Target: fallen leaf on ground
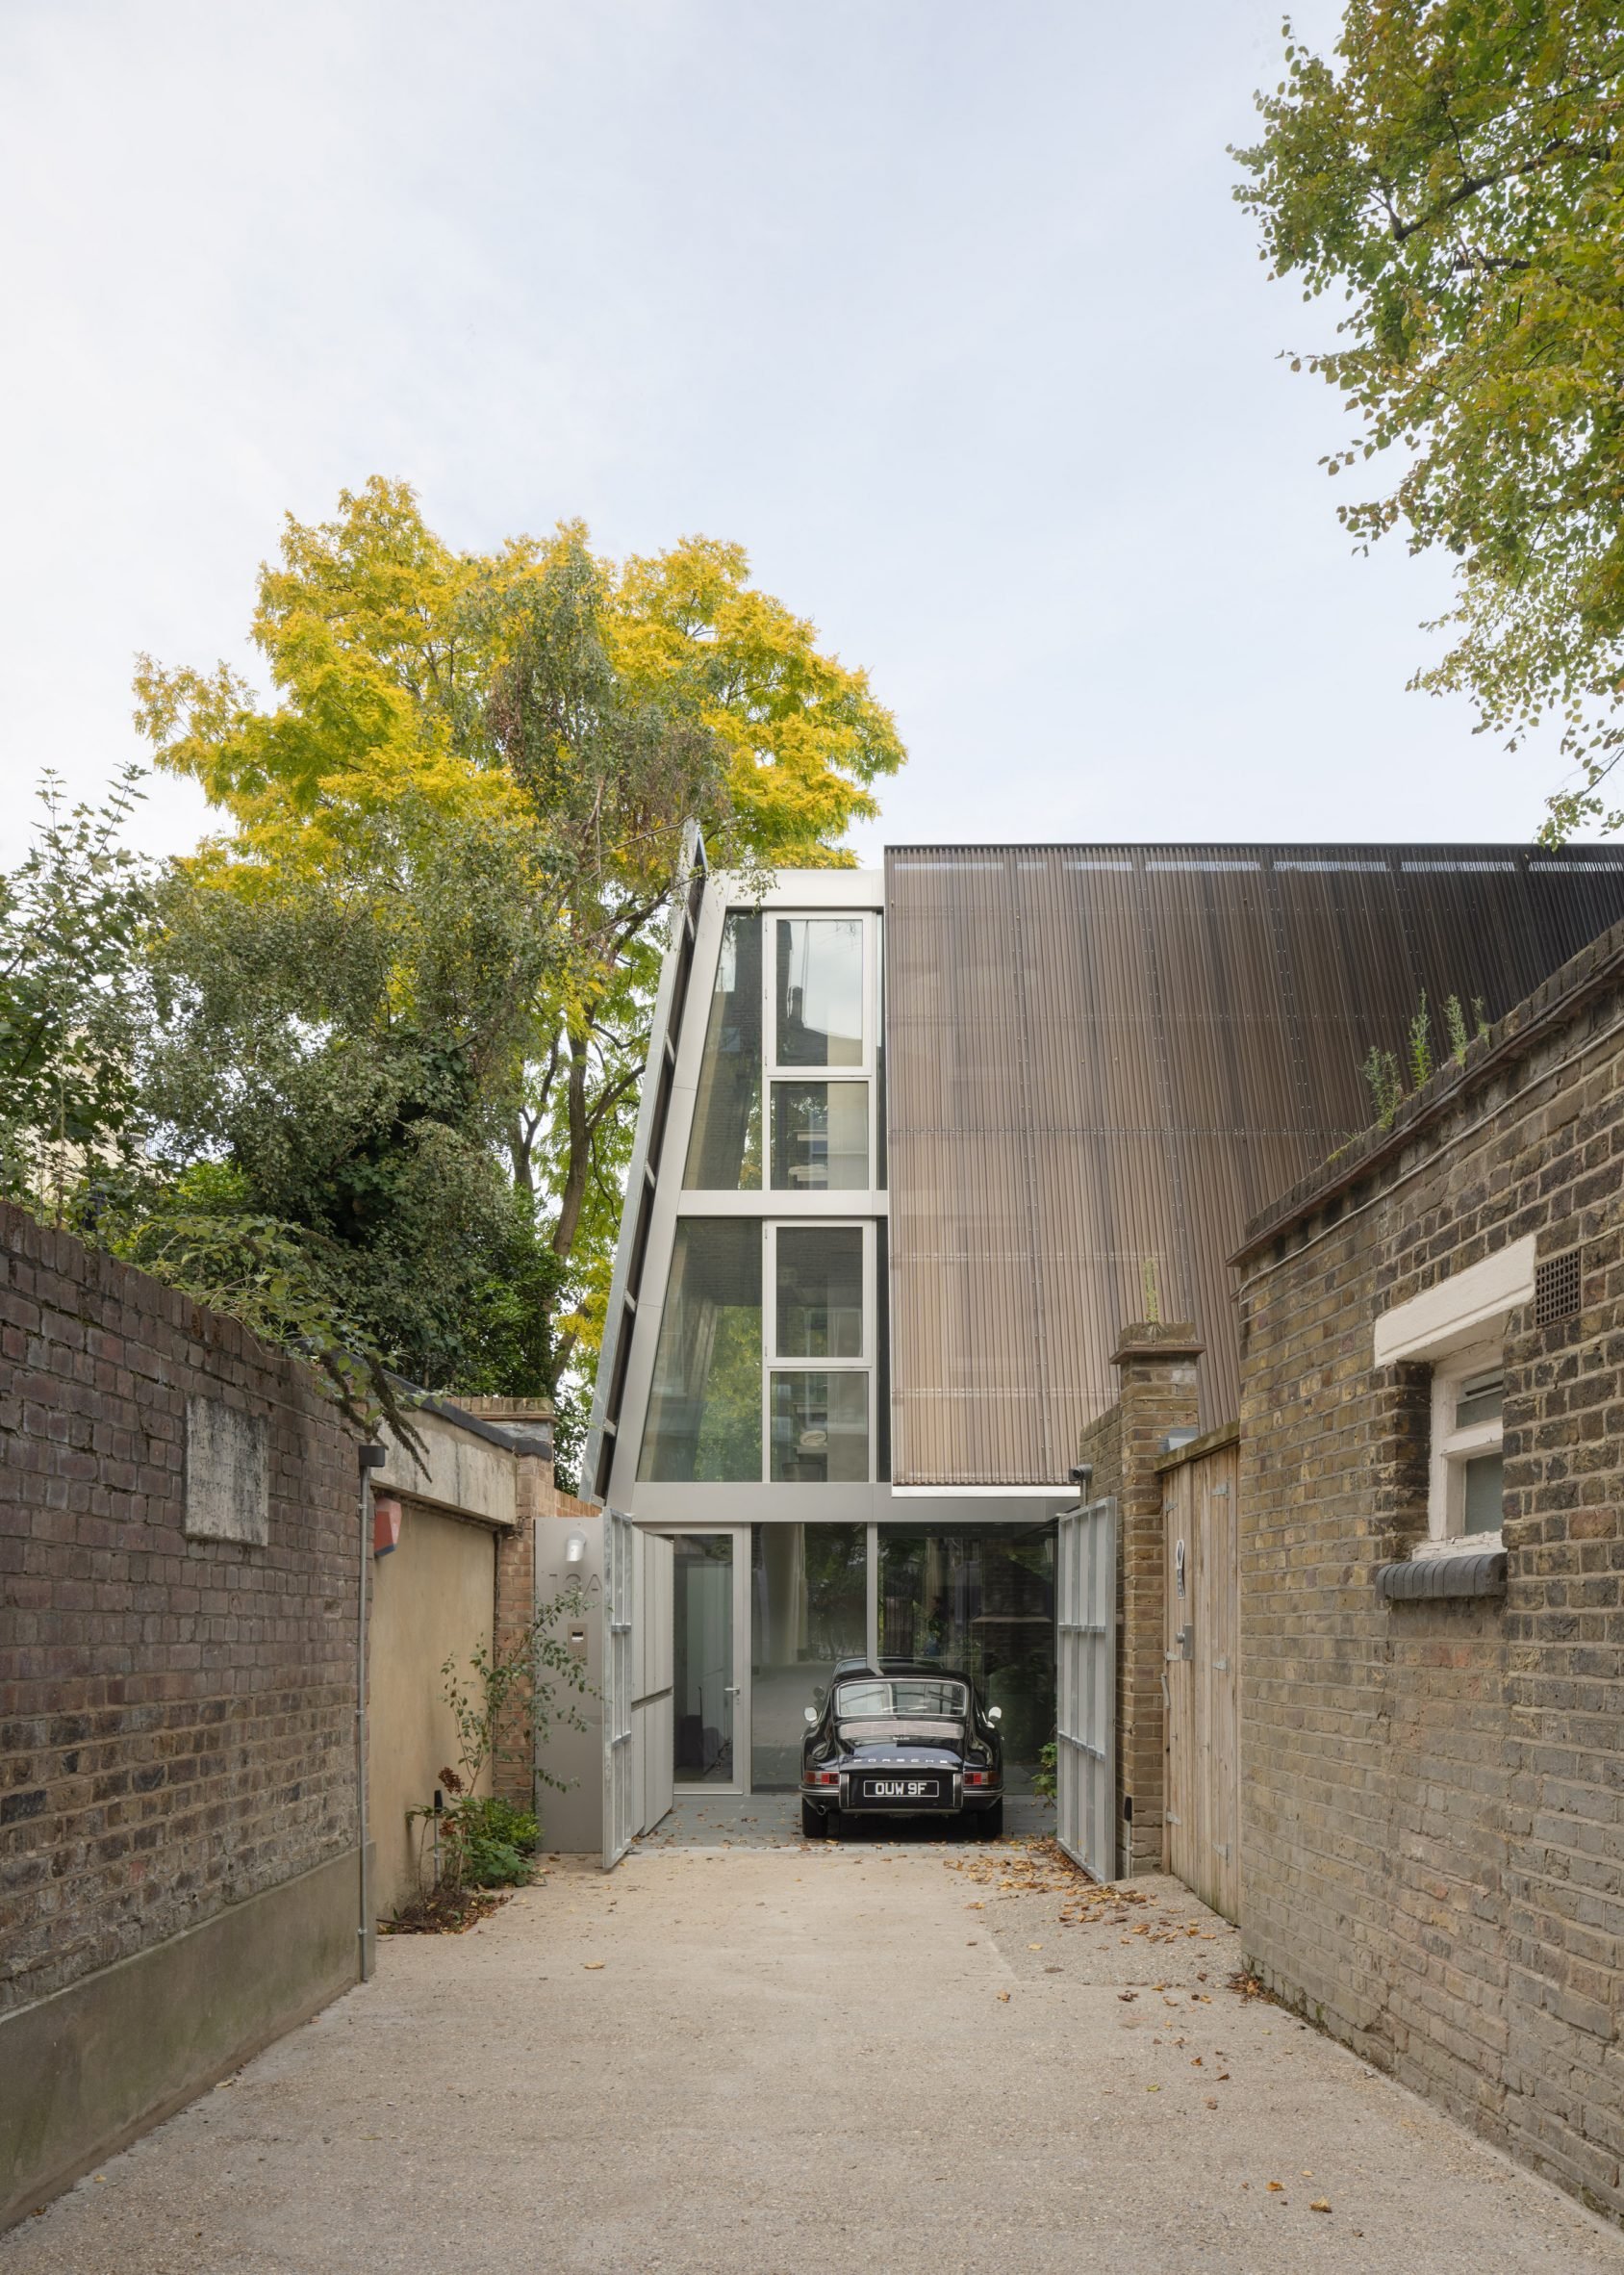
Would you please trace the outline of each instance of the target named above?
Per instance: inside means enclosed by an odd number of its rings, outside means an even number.
[[[1272,2180],[1267,2185],[1268,2192],[1283,2192],[1283,2185],[1278,2181]]]
[[[1010,1998],[1010,1994],[1007,1990],[997,1994],[1001,2003],[1008,2003]]]
[[[1325,2199],[1311,2201],[1308,2209],[1313,2211],[1323,2213],[1330,2213],[1332,2210],[1330,2202]]]
[[[583,1962],[586,1971],[601,1971],[606,1963],[599,1961],[597,1962]]]

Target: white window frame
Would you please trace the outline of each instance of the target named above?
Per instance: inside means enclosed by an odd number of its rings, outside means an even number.
[[[1475,1455],[1503,1449],[1503,1419],[1455,1429],[1452,1409],[1463,1380],[1503,1367],[1505,1338],[1510,1315],[1534,1297],[1536,1240],[1529,1235],[1389,1310],[1374,1322],[1373,1360],[1378,1367],[1403,1362],[1426,1362],[1433,1367],[1429,1449],[1429,1537],[1420,1553],[1494,1550],[1503,1545],[1501,1531],[1464,1534],[1464,1464]]]
[[[764,1222],[763,1285],[762,1482],[772,1483],[772,1379],[775,1372],[866,1373],[867,1459],[866,1482],[874,1482],[876,1454],[875,1434],[876,1321],[875,1316],[876,1239],[875,1219],[856,1216],[836,1217],[820,1214],[776,1217]],[[821,1231],[857,1229],[862,1235],[862,1353],[854,1358],[810,1357],[779,1354],[776,1343],[777,1323],[776,1243],[780,1229],[804,1230],[815,1226]]]
[[[762,961],[763,1007],[762,1189],[777,1204],[794,1201],[801,1189],[775,1186],[773,1181],[774,1086],[779,1083],[861,1082],[867,1086],[866,1117],[868,1139],[866,1190],[875,1190],[877,1163],[877,1044],[879,1028],[877,910],[807,905],[763,907],[764,935]],[[781,921],[854,921],[861,925],[863,1033],[860,1061],[840,1066],[780,1065],[777,1061],[776,925]]]
[[[1477,1376],[1504,1371],[1504,1342],[1498,1340],[1484,1342],[1453,1353],[1434,1366],[1430,1456],[1429,1541],[1441,1545],[1461,1544],[1474,1551],[1501,1546],[1502,1531],[1464,1533],[1465,1468],[1468,1461],[1484,1454],[1502,1454],[1504,1439],[1503,1416],[1458,1428],[1453,1421],[1455,1405],[1465,1383]]]

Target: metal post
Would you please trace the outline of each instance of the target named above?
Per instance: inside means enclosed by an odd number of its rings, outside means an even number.
[[[365,1982],[369,1977],[371,1904],[368,1854],[367,1696],[368,1688],[368,1598],[372,1549],[372,1492],[370,1471],[385,1465],[386,1451],[381,1444],[368,1444],[359,1447],[359,1554],[355,1731],[356,1752],[358,1853],[358,1981]]]

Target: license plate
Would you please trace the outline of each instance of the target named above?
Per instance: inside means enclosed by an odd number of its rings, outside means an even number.
[[[877,1804],[889,1803],[911,1804],[939,1802],[944,1797],[942,1780],[938,1777],[865,1777],[859,1781],[862,1801]]]

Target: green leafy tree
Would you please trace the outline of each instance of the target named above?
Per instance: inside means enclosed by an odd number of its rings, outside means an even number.
[[[530,1004],[552,957],[551,883],[535,864],[533,835],[514,814],[425,812],[409,805],[368,814],[316,876],[266,869],[251,894],[228,889],[214,869],[178,870],[162,892],[152,959],[159,1022],[142,1068],[164,1198],[145,1201],[147,1252],[163,1234],[193,1241],[211,1214],[231,1255],[252,1225],[274,1226],[298,1242],[334,1306],[388,1366],[427,1388],[533,1387],[543,1361],[527,1320],[513,1313],[517,1291],[546,1301],[553,1288],[529,1200],[501,1172],[495,1145],[522,1079]]]
[[[87,1173],[126,1162],[140,1146],[140,1119],[134,1071],[136,1044],[148,1013],[141,948],[152,916],[149,868],[123,843],[123,832],[139,798],[139,769],[119,774],[102,805],[64,805],[59,782],[47,774],[39,793],[44,818],[17,869],[0,878],[0,1192],[61,1216]]]
[[[1347,305],[1332,346],[1296,358],[1339,391],[1363,431],[1325,462],[1335,476],[1392,453],[1398,468],[1380,493],[1340,507],[1342,523],[1365,545],[1402,524],[1412,550],[1440,546],[1459,562],[1459,605],[1445,623],[1453,644],[1413,684],[1465,693],[1512,748],[1545,720],[1557,725],[1575,782],[1550,799],[1546,835],[1559,838],[1587,816],[1619,827],[1600,788],[1624,748],[1618,694],[1624,676],[1624,21],[1612,0],[1348,0],[1332,54],[1316,55],[1285,26],[1285,77],[1259,99],[1264,138],[1236,155],[1250,177],[1235,193],[1257,218],[1273,274],[1298,276],[1308,300],[1338,290]]]

